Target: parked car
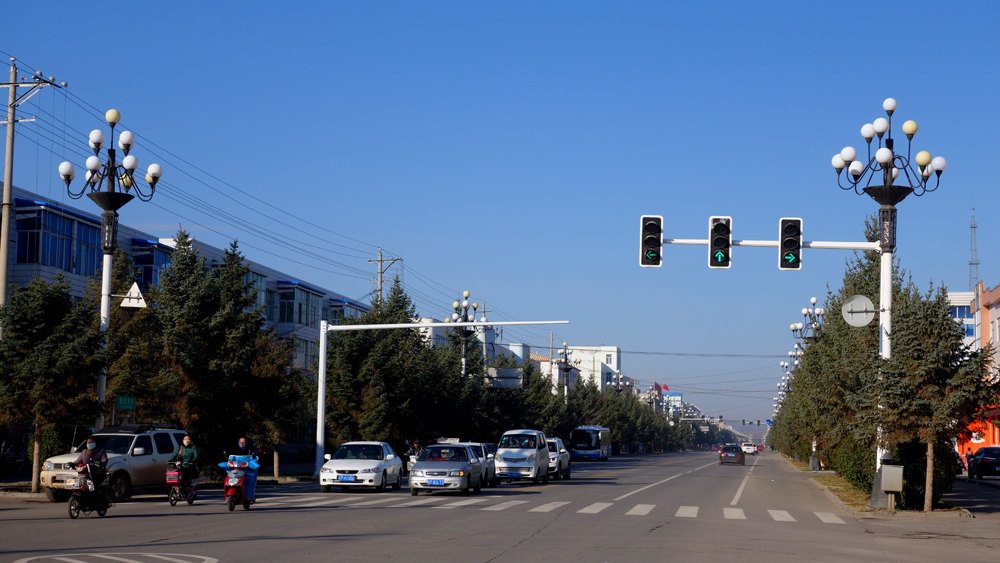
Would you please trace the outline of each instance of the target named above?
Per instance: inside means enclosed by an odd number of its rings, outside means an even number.
[[[745,454],[750,455],[756,455],[757,451],[756,447],[753,443],[747,442],[741,444],[741,448]]]
[[[384,491],[388,485],[393,490],[400,490],[403,470],[401,461],[389,444],[375,441],[355,441],[343,443],[333,454],[325,454],[326,461],[320,470],[320,492],[328,492],[336,485],[342,491],[357,487],[373,487],[379,491]]]
[[[735,463],[736,464],[745,465],[745,454],[741,447],[736,445],[724,445],[720,451],[719,456],[719,464]]]
[[[185,434],[184,430],[148,425],[107,426],[92,435],[98,447],[105,450],[108,456],[107,477],[113,502],[120,502],[130,497],[134,489],[161,487],[165,495],[168,489],[165,478],[166,462],[173,459]],[[69,480],[75,482],[77,475],[74,462],[85,445],[84,440],[71,453],[50,457],[43,462],[39,478],[47,496],[52,502],[62,502],[68,499],[71,492],[68,487]]]
[[[1000,475],[1000,447],[982,447],[973,454],[969,461],[968,473],[970,478],[976,478],[981,479],[985,476],[990,475]]]
[[[515,479],[531,479],[536,485],[540,482],[549,483],[548,468],[549,454],[546,437],[541,431],[528,429],[519,429],[505,432],[498,444],[496,471],[498,478],[506,479],[508,483]]]
[[[411,471],[409,480],[411,495],[415,496],[421,491],[429,492],[438,491],[459,491],[467,496],[470,490],[478,494],[482,487],[482,462],[468,445],[453,443],[447,444],[436,444],[429,446],[422,451]]]
[[[547,443],[549,451],[548,472],[551,478],[569,480],[571,475],[571,455],[560,438],[548,438]]]

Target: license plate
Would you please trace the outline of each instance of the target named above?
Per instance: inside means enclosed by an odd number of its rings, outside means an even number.
[[[428,480],[428,485],[431,486],[442,486],[444,485],[444,481],[440,479],[432,479]]]
[[[338,481],[343,482],[354,482],[356,479],[356,477],[352,475],[339,475],[338,477]]]

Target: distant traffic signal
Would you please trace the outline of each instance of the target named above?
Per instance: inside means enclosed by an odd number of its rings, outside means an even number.
[[[645,215],[641,217],[640,234],[640,267],[660,267],[662,264],[662,228],[663,220],[662,216]]]
[[[732,232],[732,218],[728,216],[711,216],[709,224],[709,268],[730,268],[731,264]]]
[[[757,422],[757,426],[760,426],[761,424],[761,420],[758,419],[756,422]]]
[[[802,218],[781,218],[779,232],[779,269],[790,270],[797,270],[801,269],[802,250]]]

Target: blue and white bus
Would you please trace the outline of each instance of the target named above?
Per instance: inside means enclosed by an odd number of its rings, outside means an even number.
[[[576,460],[585,459],[596,459],[607,460],[611,452],[611,432],[609,428],[595,425],[585,425],[573,429],[570,435],[569,445],[572,459]]]

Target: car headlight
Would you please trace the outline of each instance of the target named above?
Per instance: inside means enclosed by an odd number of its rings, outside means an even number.
[[[452,470],[449,472],[449,476],[456,477],[462,477],[466,475],[466,471],[464,470]]]
[[[550,455],[549,460],[551,462],[555,462],[557,459],[558,458],[554,455]]]
[[[321,468],[321,473],[336,473],[336,470],[332,468],[324,467]]]
[[[364,468],[359,471],[359,473],[369,474],[378,472],[378,468]]]
[[[413,470],[411,472],[413,476],[419,477],[424,475],[424,471],[422,470]]]
[[[529,462],[534,462],[536,459],[536,453],[531,453],[527,458]]]
[[[53,463],[50,461],[45,461],[42,466],[41,470],[44,470],[49,471],[53,470]]]

